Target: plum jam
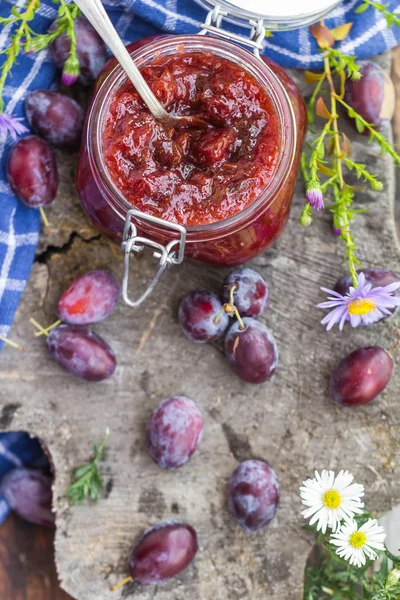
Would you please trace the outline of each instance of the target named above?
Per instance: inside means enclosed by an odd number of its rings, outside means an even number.
[[[290,77],[274,62],[261,58],[231,42],[206,35],[182,35],[145,38],[128,46],[130,53],[156,95],[167,110],[178,115],[196,115],[206,122],[203,128],[167,129],[155,121],[114,59],[109,61],[99,78],[86,124],[77,176],[77,187],[81,202],[92,221],[105,235],[118,242],[122,241],[125,219],[132,208],[140,210],[134,217],[137,234],[164,247],[180,237],[172,225],[185,231],[184,256],[217,266],[228,266],[243,263],[270,246],[282,232],[287,220],[300,160],[300,154],[306,126],[306,113],[302,97]],[[170,224],[170,229],[153,220],[157,217]]]
[[[123,84],[112,99],[106,116],[103,137],[104,160],[111,178],[130,204],[142,211],[172,222],[193,226],[222,221],[244,209],[260,196],[275,172],[280,150],[280,127],[277,112],[269,95],[252,76],[237,64],[208,52],[181,52],[171,56],[157,57],[141,71],[151,89],[167,110],[177,115],[193,115],[203,120],[210,128],[192,128],[180,129],[166,128],[155,120],[130,82]]]

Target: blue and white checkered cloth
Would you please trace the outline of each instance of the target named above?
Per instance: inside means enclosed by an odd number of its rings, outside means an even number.
[[[9,140],[0,140],[0,335],[7,336],[22,293],[29,275],[37,244],[40,219],[38,210],[25,208],[13,195],[5,177],[6,159],[11,144]],[[126,43],[162,31],[170,33],[197,33],[207,13],[192,0],[107,0],[104,3],[120,35]],[[348,22],[354,23],[350,35],[341,45],[343,52],[363,58],[377,54],[394,47],[400,40],[400,30],[395,27],[389,31],[384,16],[371,7],[359,16],[353,10],[360,4],[360,0],[345,0],[325,20],[328,27],[335,27]],[[56,87],[59,78],[45,50],[35,55],[22,55],[4,90],[7,114],[23,116],[23,102],[29,92],[35,89]],[[294,31],[274,33],[272,37],[265,40],[265,54],[283,66],[301,68],[315,68],[321,64],[321,56],[308,28]],[[39,444],[24,434],[0,434],[0,477],[13,466],[20,464],[34,464],[40,452]],[[52,0],[42,0],[34,24],[35,31],[45,32],[56,16],[56,7]],[[8,16],[12,6],[23,7],[27,0],[0,0],[0,16]],[[7,26],[0,32],[0,52],[6,48],[13,30],[13,26]],[[387,3],[390,10],[400,12],[400,3],[391,1]],[[6,512],[5,502],[0,500],[0,523]],[[0,55],[0,67],[5,57]]]

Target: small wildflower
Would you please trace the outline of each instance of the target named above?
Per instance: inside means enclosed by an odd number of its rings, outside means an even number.
[[[76,56],[71,55],[65,62],[63,70],[61,79],[62,83],[68,86],[72,85],[76,81],[80,74],[80,65],[79,61]]]
[[[334,235],[339,236],[342,234],[342,229],[338,227],[333,226],[333,231]]]
[[[14,141],[16,140],[18,135],[21,135],[29,131],[21,122],[24,119],[8,115],[4,113],[0,113],[0,137],[4,139],[8,136],[8,133]]]
[[[346,471],[341,470],[336,477],[333,471],[322,470],[321,475],[315,470],[315,478],[306,480],[300,488],[300,494],[304,505],[309,507],[302,512],[303,516],[307,519],[311,517],[310,525],[317,524],[317,531],[321,530],[324,535],[328,527],[335,531],[339,528],[342,520],[350,521],[356,514],[361,514],[363,506],[361,498],[364,494],[364,487],[360,484],[353,483],[353,475]]]
[[[316,305],[320,308],[328,308],[333,309],[322,319],[321,324],[326,325],[327,332],[337,323],[339,323],[339,329],[342,330],[345,322],[349,320],[351,327],[356,327],[361,324],[365,325],[369,325],[380,320],[385,316],[391,314],[390,310],[400,305],[400,297],[394,296],[394,292],[400,288],[400,281],[384,286],[380,286],[372,288],[371,284],[366,282],[365,274],[360,272],[357,277],[357,288],[350,287],[348,292],[344,295],[332,290],[325,288],[320,289],[328,294],[328,301]]]
[[[377,554],[374,550],[385,550],[384,541],[386,536],[384,528],[380,525],[376,519],[370,519],[360,527],[354,520],[344,524],[338,532],[331,535],[330,542],[337,547],[336,554],[348,561],[352,565],[359,567],[365,565],[367,558],[373,560],[377,559]]]
[[[307,185],[306,197],[310,205],[314,210],[318,211],[324,208],[323,194],[319,183],[310,181]]]

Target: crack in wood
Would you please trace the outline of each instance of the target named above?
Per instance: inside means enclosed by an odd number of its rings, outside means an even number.
[[[47,265],[54,255],[59,254],[66,254],[71,248],[75,240],[75,239],[79,239],[84,243],[88,244],[101,238],[101,233],[97,234],[89,238],[85,238],[77,232],[73,231],[70,235],[67,241],[61,246],[57,246],[51,245],[47,247],[44,251],[36,255],[34,262]]]

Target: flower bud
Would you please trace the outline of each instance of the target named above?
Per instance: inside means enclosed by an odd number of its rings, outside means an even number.
[[[400,569],[393,569],[388,575],[388,576],[386,580],[385,587],[386,589],[390,589],[390,587],[394,587],[396,585],[400,583]]]
[[[318,182],[309,182],[307,186],[306,197],[310,205],[314,210],[318,211],[324,208],[323,194],[320,186]]]
[[[61,79],[62,83],[68,86],[72,85],[76,81],[80,74],[80,64],[78,58],[74,55],[70,55],[66,61],[63,70]]]
[[[307,212],[303,211],[303,212],[300,218],[300,224],[303,226],[307,226],[311,225],[312,221],[312,216]]]

